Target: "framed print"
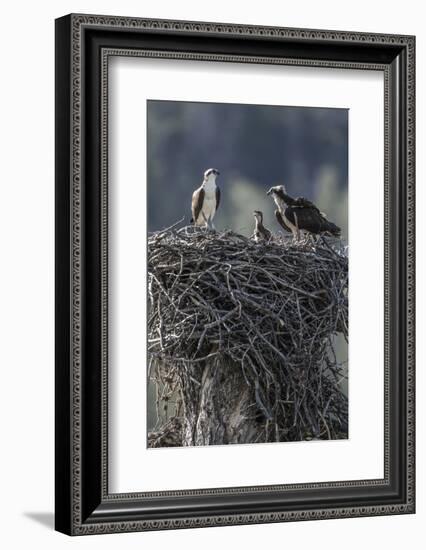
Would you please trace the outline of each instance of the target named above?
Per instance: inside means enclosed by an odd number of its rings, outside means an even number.
[[[414,508],[414,225],[415,39],[411,36],[388,35],[71,14],[56,22],[56,529],[71,535],[412,513]]]

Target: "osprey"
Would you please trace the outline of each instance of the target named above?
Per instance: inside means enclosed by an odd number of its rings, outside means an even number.
[[[252,238],[257,242],[264,240],[268,241],[271,239],[272,235],[270,230],[266,228],[263,224],[263,213],[260,211],[254,211],[253,213],[255,220],[255,227],[254,232]]]
[[[300,240],[300,231],[305,231],[311,234],[330,234],[334,236],[340,236],[341,229],[333,223],[328,221],[323,213],[311,202],[304,198],[298,198],[294,199],[287,195],[286,190],[284,186],[276,186],[270,188],[267,194],[272,196],[278,208],[275,213],[278,223],[286,230],[292,232],[295,240]]]
[[[219,174],[219,170],[212,168],[205,170],[203,183],[199,188],[195,190],[192,196],[192,202],[191,206],[192,212],[192,217],[191,222],[198,226],[208,227],[210,222],[213,229],[215,229],[213,222],[213,219],[220,203],[220,190],[216,183],[216,179]]]

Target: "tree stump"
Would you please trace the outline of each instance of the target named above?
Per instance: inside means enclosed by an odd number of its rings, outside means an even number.
[[[228,361],[213,360],[205,365],[198,374],[194,368],[190,378],[197,381],[188,384],[187,379],[182,385],[182,392],[184,404],[184,423],[182,445],[186,446],[197,445],[220,445],[253,441],[260,435],[261,429],[253,404],[252,391],[245,380],[240,367]]]

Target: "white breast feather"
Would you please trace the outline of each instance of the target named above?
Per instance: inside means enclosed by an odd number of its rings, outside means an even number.
[[[204,215],[204,217],[208,220],[213,220],[214,214],[215,216],[216,206],[216,198],[215,194],[212,196],[207,195],[207,192],[204,198],[204,199],[202,211]]]
[[[212,221],[215,215],[216,209],[216,186],[215,182],[209,181],[204,184],[204,196],[203,205],[199,216],[197,222],[204,224],[204,219],[208,221]]]

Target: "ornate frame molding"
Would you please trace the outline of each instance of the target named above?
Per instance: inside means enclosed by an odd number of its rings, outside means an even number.
[[[68,236],[69,247],[68,266],[59,267],[57,277],[63,277],[66,269],[69,279],[69,289],[65,292],[70,304],[69,318],[59,320],[59,331],[68,326],[69,349],[68,370],[63,365],[66,355],[62,340],[57,358],[57,422],[63,427],[62,417],[69,420],[69,431],[65,435],[71,447],[64,449],[63,435],[57,435],[57,462],[61,463],[56,484],[69,482],[69,491],[57,493],[57,529],[74,535],[208,526],[407,513],[414,512],[414,241],[415,98],[414,83],[415,78],[414,37],[300,29],[82,15],[71,15],[57,21],[57,62],[69,61],[68,87],[64,94],[60,89],[62,80],[67,77],[67,66],[57,72],[57,93],[63,94],[57,113],[57,125],[62,123],[64,105],[69,104],[69,134],[57,137],[57,154],[68,146],[71,153],[63,166],[62,156],[57,176],[57,193],[63,193],[63,177],[69,177],[69,195],[57,209],[58,217],[68,211],[70,218],[68,230],[58,222],[57,233],[60,243]],[[108,197],[107,146],[108,99],[108,58],[116,55],[192,60],[312,66],[384,71],[385,81],[385,411],[385,476],[383,480],[370,480],[276,486],[148,493],[108,494],[107,451],[108,355],[107,351],[108,279],[107,275],[108,249],[107,237],[108,227],[107,204]],[[86,221],[85,202],[85,131],[86,103],[88,99],[86,67],[88,51],[87,31],[110,30],[116,33],[179,36],[206,36],[257,39],[298,43],[323,44],[332,49],[334,44],[340,47],[366,45],[379,49],[388,47],[404,57],[406,75],[401,75],[394,61],[380,62],[255,55],[175,51],[168,49],[118,47],[109,44],[100,46],[99,68],[100,92],[100,234],[100,321],[101,393],[99,423],[101,449],[98,487],[102,504],[97,509],[83,501],[92,490],[87,489],[83,463],[85,400],[84,353],[85,279],[87,275],[86,232],[92,229]],[[392,400],[390,367],[395,348],[391,340],[392,302],[391,284],[395,284],[391,271],[395,255],[405,254],[405,288],[406,344],[399,356],[405,360],[405,401],[406,464],[404,488],[406,500],[378,505],[317,507],[307,506],[306,510],[253,511],[249,513],[204,514],[175,518],[145,519],[142,510],[137,518],[120,521],[120,509],[128,505],[135,506],[145,498],[235,495],[241,496],[267,491],[275,493],[324,489],[328,490],[385,487],[391,485],[391,438],[396,436],[391,431]],[[389,222],[396,214],[397,205],[391,192],[392,152],[396,150],[395,139],[401,152],[400,162],[405,162],[406,189],[399,189],[403,211],[401,243],[405,240],[405,250],[395,250]],[[406,134],[398,141],[392,118],[392,105],[401,94],[405,94],[406,114]],[[60,402],[64,386],[68,388],[70,399],[66,412]],[[62,304],[64,288],[58,298]],[[395,90],[395,83],[399,83],[401,90]]]

